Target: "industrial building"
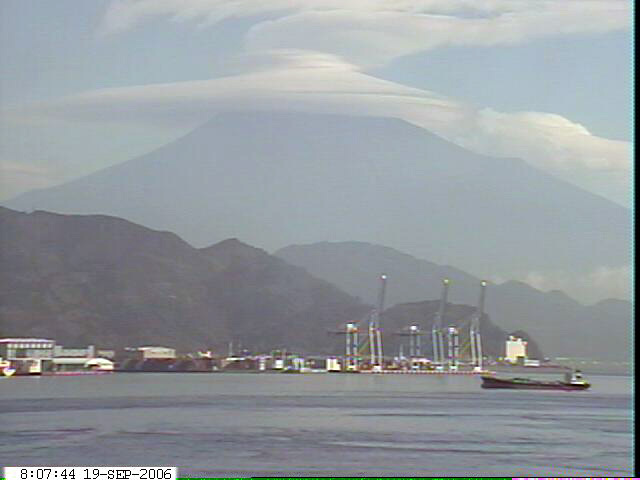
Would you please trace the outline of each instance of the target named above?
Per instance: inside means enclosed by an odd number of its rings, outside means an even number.
[[[506,342],[505,347],[505,360],[509,362],[514,364],[518,363],[522,363],[527,357],[527,342],[521,338],[513,336],[509,336]]]
[[[53,368],[53,372],[58,373],[99,372],[110,372],[114,370],[114,362],[109,359],[105,358],[114,352],[96,350],[95,346],[91,345],[86,348],[65,348],[56,344],[54,349]]]
[[[159,359],[176,359],[176,350],[172,348],[159,346],[145,346],[143,347],[139,347],[135,349],[138,353],[138,357],[142,360]]]
[[[0,342],[0,357],[9,369],[17,375],[32,375],[85,372],[108,371],[113,371],[113,362],[106,358],[98,357],[94,345],[83,349],[68,349],[56,344],[55,340],[32,338],[2,338]]]
[[[55,340],[34,338],[2,338],[0,341],[0,358],[9,362],[12,369],[16,370],[16,374],[27,374],[38,375],[47,370],[51,369],[54,356],[54,350],[56,345]]]
[[[178,355],[174,348],[162,346],[143,346],[141,347],[127,347],[118,358],[117,371],[136,372],[210,372],[217,369],[216,360],[209,352],[186,355]]]

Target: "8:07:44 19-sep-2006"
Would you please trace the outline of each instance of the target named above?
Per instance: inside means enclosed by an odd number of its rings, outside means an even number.
[[[4,478],[7,480],[175,480],[177,477],[177,467],[4,467]]]

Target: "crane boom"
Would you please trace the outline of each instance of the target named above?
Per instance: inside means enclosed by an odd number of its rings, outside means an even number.
[[[478,303],[475,314],[475,319],[478,323],[484,313],[485,299],[486,295],[486,291],[487,281],[481,281],[481,286]]]
[[[387,277],[385,273],[380,276],[381,283],[378,298],[376,321],[378,322],[376,326],[379,326],[379,319],[384,309],[385,296],[386,290],[386,281]]]
[[[439,308],[439,310],[436,319],[437,324],[437,328],[442,329],[444,316],[448,297],[448,291],[450,283],[450,280],[445,278],[442,282],[443,286]]]
[[[378,300],[377,305],[371,316],[369,328],[369,336],[371,360],[372,367],[382,368],[383,355],[381,334],[380,325],[380,317],[384,308],[384,304],[386,289],[386,285],[387,275],[383,273],[380,277],[380,288],[378,294]]]
[[[434,320],[432,328],[432,338],[434,363],[437,365],[444,365],[444,347],[443,324],[444,317],[447,303],[448,291],[450,283],[449,279],[446,278],[442,280],[443,285],[439,309]]]
[[[475,370],[482,370],[483,366],[482,362],[483,360],[482,348],[480,332],[480,321],[484,313],[486,290],[487,282],[482,279],[478,303],[476,309],[471,321],[470,330],[470,338],[472,362]]]

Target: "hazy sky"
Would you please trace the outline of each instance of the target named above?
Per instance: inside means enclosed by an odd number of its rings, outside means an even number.
[[[134,157],[179,136],[222,109],[280,108],[393,116],[407,120],[474,151],[499,156],[520,157],[535,166],[624,205],[629,203],[631,90],[631,2],[616,0],[238,0],[234,1],[208,0],[4,0],[0,5],[0,93],[2,102],[0,140],[0,200],[27,190],[52,185]]]

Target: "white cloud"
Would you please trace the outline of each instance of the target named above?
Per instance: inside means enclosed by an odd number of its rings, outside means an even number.
[[[582,301],[590,301],[594,298],[615,298],[630,299],[630,284],[631,274],[630,265],[614,267],[604,266],[577,277],[575,273],[563,272],[531,272],[522,280],[537,289],[545,291],[554,290],[561,290]]]
[[[490,109],[479,110],[478,120],[485,137],[475,145],[470,140],[469,145],[478,150],[489,150],[494,154],[521,155],[520,149],[525,143],[528,156],[534,153],[530,150],[535,147],[535,156],[548,161],[548,168],[568,171],[578,167],[596,170],[625,170],[629,169],[628,142],[606,139],[594,136],[583,126],[556,114],[535,112],[500,113]],[[491,140],[491,145],[483,144],[487,139]]]
[[[230,18],[268,16],[268,20],[257,20],[247,35],[247,48],[251,51],[291,48],[321,51],[338,55],[357,65],[368,66],[386,62],[394,58],[447,45],[474,45],[485,46],[517,43],[540,37],[580,33],[595,33],[630,28],[631,3],[623,0],[330,0],[237,0],[232,2],[221,0],[120,0],[111,3],[104,17],[101,29],[102,33],[115,33],[130,29],[155,17],[168,17],[174,21],[191,22],[202,28]]]
[[[50,168],[34,165],[5,160],[0,162],[0,198],[10,198],[19,193],[28,190],[47,187],[55,183],[58,179],[56,175]]]
[[[448,45],[477,46],[509,45],[547,36],[591,32],[603,32],[628,26],[628,16],[623,9],[612,9],[609,1],[604,10],[601,2],[568,2],[536,2],[541,8],[505,12],[491,17],[469,17],[390,10],[351,10],[309,11],[259,23],[250,30],[247,37],[247,45],[250,50],[293,47],[322,51],[337,54],[358,65],[371,66],[383,64],[397,57],[413,54]]]
[[[631,3],[623,0],[234,0],[119,0],[110,4],[103,19],[102,32],[111,34],[131,29],[154,18],[164,18],[206,28],[227,19],[240,17],[256,19],[244,38],[247,54],[235,67],[233,76],[208,81],[93,92],[70,98],[64,108],[77,116],[92,117],[94,108],[101,104],[106,119],[116,115],[119,119],[147,117],[147,121],[168,121],[197,124],[221,109],[279,108],[398,117],[428,129],[471,150],[492,155],[518,157],[565,179],[623,204],[629,200],[629,143],[595,136],[583,126],[559,115],[540,112],[503,113],[488,108],[480,110],[424,90],[414,89],[366,75],[363,69],[385,63],[395,58],[449,45],[485,46],[514,44],[548,36],[603,32],[631,28]]]
[[[348,62],[329,54],[295,50],[282,50],[251,55],[233,65],[234,74],[209,80],[183,82],[97,90],[74,95],[33,108],[29,115],[92,122],[141,122],[156,125],[173,125],[180,128],[191,127],[203,122],[219,111],[269,109],[393,117],[403,119],[433,132],[470,150],[489,155],[522,158],[533,165],[576,184],[618,201],[626,199],[630,167],[630,143],[598,137],[581,125],[555,114],[535,112],[502,113],[489,109],[480,109],[428,91],[409,87],[367,75]]]

